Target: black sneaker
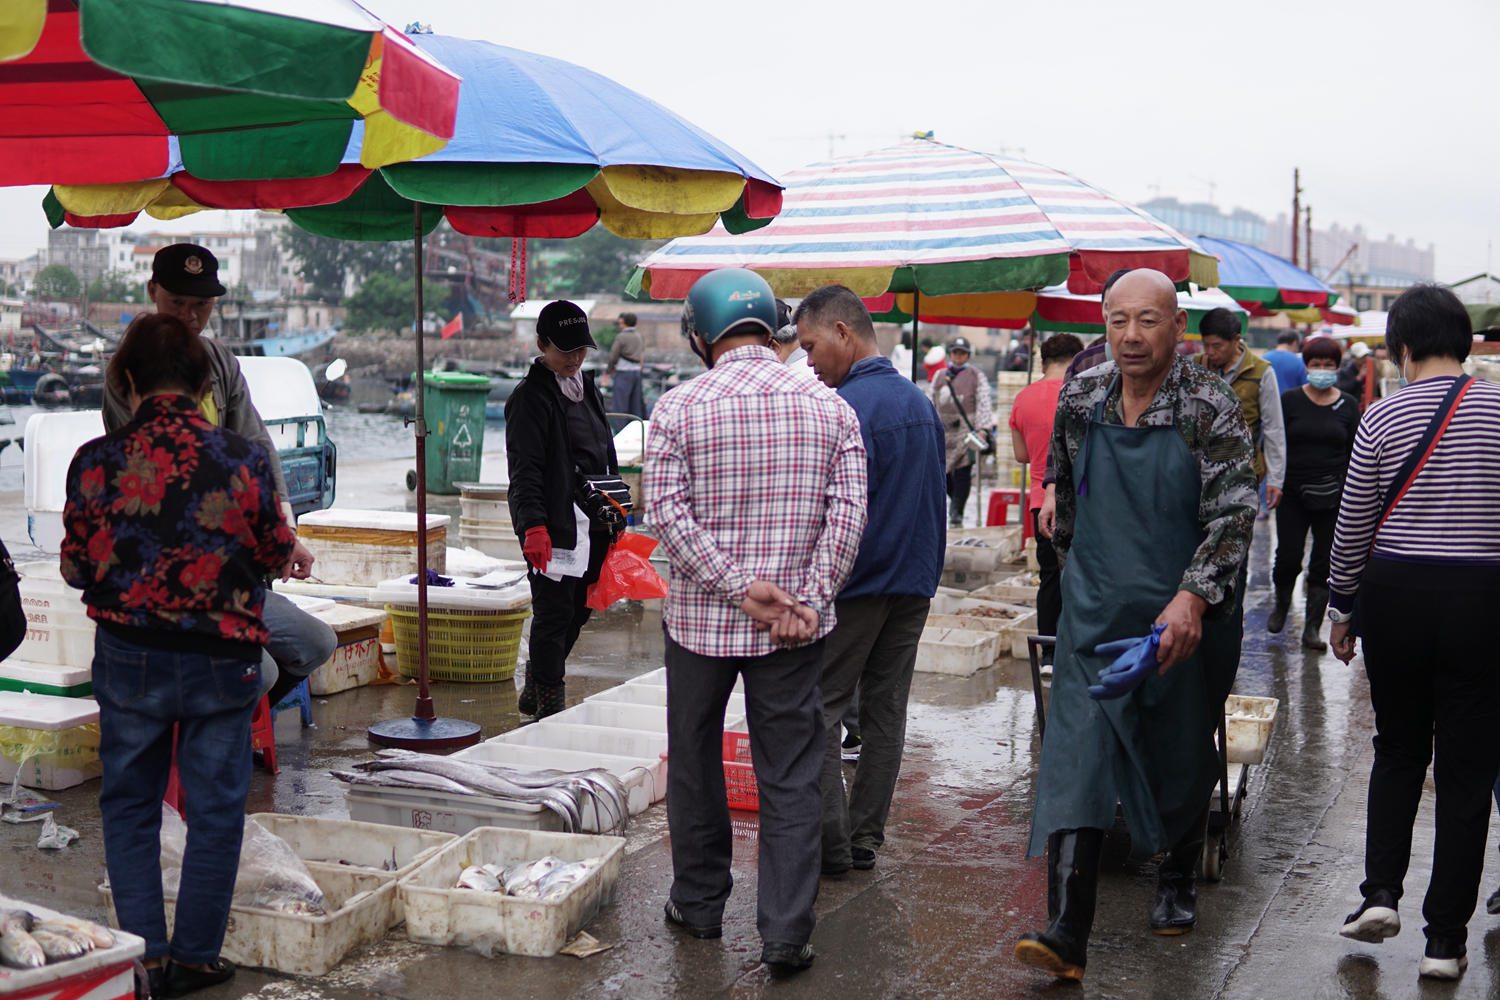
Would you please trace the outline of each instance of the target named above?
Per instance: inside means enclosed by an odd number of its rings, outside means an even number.
[[[841,745],[844,750],[852,750],[856,751],[861,747],[862,743],[861,737],[855,733],[848,733],[843,741]]]
[[[763,947],[761,962],[771,967],[773,971],[784,972],[794,972],[807,969],[812,965],[816,954],[809,942],[800,945],[778,942],[766,942]]]
[[[235,966],[226,959],[219,958],[206,970],[193,969],[175,962],[170,962],[166,968],[163,980],[163,988],[160,996],[171,998],[179,997],[226,982],[235,975]]]
[[[1344,937],[1367,943],[1379,943],[1398,934],[1400,930],[1400,920],[1396,909],[1397,901],[1392,893],[1386,890],[1376,890],[1366,897],[1358,910],[1348,916],[1338,932]]]
[[[1451,981],[1459,979],[1469,967],[1464,943],[1453,941],[1444,941],[1437,937],[1429,937],[1419,967],[1419,978]]]
[[[670,900],[665,904],[664,913],[667,921],[681,928],[694,937],[702,939],[715,939],[722,937],[722,925],[718,923],[710,924],[694,924],[688,921],[682,913],[675,902]]]
[[[870,870],[874,868],[876,863],[876,854],[874,850],[859,846],[851,846],[851,863],[853,868],[859,870]]]

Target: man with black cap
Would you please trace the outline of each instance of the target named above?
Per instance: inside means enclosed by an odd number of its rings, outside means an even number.
[[[544,306],[537,321],[538,356],[505,405],[509,510],[527,562],[533,602],[528,666],[518,705],[522,714],[546,717],[565,708],[565,661],[591,613],[585,602],[588,587],[597,579],[611,540],[609,528],[591,523],[574,501],[578,476],[618,474],[618,462],[603,401],[591,375],[581,370],[589,350],[598,346],[591,337],[586,314],[575,303],[559,300]]]
[[[262,682],[273,705],[290,693],[307,675],[329,659],[337,646],[337,635],[330,626],[297,608],[289,599],[267,588],[262,617],[271,637],[262,658]],[[217,278],[219,262],[206,247],[180,242],[157,250],[146,292],[156,311],[180,319],[194,335],[203,333],[218,297],[227,291]],[[252,401],[236,357],[215,339],[202,338],[210,359],[211,387],[199,405],[209,422],[233,431],[265,450],[283,515],[289,526],[296,524],[278,453]],[[106,431],[112,433],[131,422],[133,412],[106,379],[102,408]],[[314,556],[299,539],[280,578],[309,578]]]

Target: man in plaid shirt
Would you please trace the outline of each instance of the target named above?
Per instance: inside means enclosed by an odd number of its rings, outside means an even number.
[[[824,736],[820,690],[824,638],[834,625],[834,601],[853,565],[866,520],[866,457],[857,417],[850,406],[827,388],[792,377],[767,345],[778,321],[774,298],[764,280],[748,271],[729,269],[706,274],[690,290],[683,317],[684,334],[711,370],[662,396],[655,408],[646,452],[644,486],[652,523],[672,567],[665,610],[669,748],[668,814],[675,874],[666,919],[698,937],[720,937],[723,907],[731,889],[731,832],[722,765],[722,721],[735,680],[741,676],[760,800],[758,926],[764,945],[761,961],[780,971],[807,968],[815,957],[810,943],[821,863],[820,774]]]

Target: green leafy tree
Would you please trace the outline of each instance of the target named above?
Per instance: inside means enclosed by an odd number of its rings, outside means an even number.
[[[33,284],[40,299],[57,300],[77,298],[81,290],[81,282],[74,271],[62,264],[53,264],[43,268],[37,274]]]
[[[144,284],[131,275],[116,271],[112,271],[100,276],[88,286],[88,296],[91,301],[102,302],[139,303],[144,302]]]
[[[546,268],[550,294],[565,296],[582,296],[594,293],[619,293],[624,287],[631,271],[640,260],[666,242],[660,241],[629,240],[611,233],[601,225],[596,225],[583,235],[569,240],[532,240],[531,253],[554,252],[558,257]]]
[[[409,275],[403,278],[389,273],[377,272],[367,277],[357,291],[343,301],[346,307],[345,330],[352,333],[375,331],[404,331],[412,328],[416,282]],[[429,280],[424,283],[424,308],[428,317],[445,315],[449,290],[442,285]]]
[[[298,275],[311,287],[312,297],[333,303],[342,301],[346,274],[351,273],[363,280],[379,275],[409,280],[413,272],[413,253],[410,241],[381,242],[345,241],[315,235],[291,225],[281,232],[282,249],[295,261]]]

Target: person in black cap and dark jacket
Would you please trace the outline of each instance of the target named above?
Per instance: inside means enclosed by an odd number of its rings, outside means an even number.
[[[262,682],[273,705],[288,695],[303,679],[332,656],[337,644],[337,635],[329,625],[296,607],[288,598],[267,588],[262,616],[271,636],[262,659]],[[157,314],[170,315],[184,323],[192,334],[200,336],[207,325],[218,297],[227,291],[218,278],[219,261],[207,248],[187,242],[162,247],[153,258],[152,276],[145,288]],[[212,338],[200,338],[210,362],[210,386],[200,402],[200,409],[210,424],[230,430],[260,446],[266,453],[280,508],[288,527],[296,525],[277,449],[252,401],[237,359],[227,347]],[[106,379],[102,407],[106,432],[114,432],[131,422],[132,410],[117,387],[117,379]],[[278,577],[308,579],[315,557],[299,539]]]
[[[611,540],[608,530],[594,527],[580,535],[580,527],[588,521],[573,501],[578,476],[618,473],[618,463],[602,399],[591,375],[581,370],[589,349],[597,346],[590,334],[586,314],[572,302],[554,301],[543,308],[537,322],[537,344],[541,353],[505,405],[509,510],[526,558],[533,601],[529,661],[518,703],[521,714],[545,717],[565,708],[565,662],[591,612],[585,605],[587,589],[597,579]],[[557,552],[572,550],[587,541],[589,552],[583,575],[562,575],[552,566]]]

